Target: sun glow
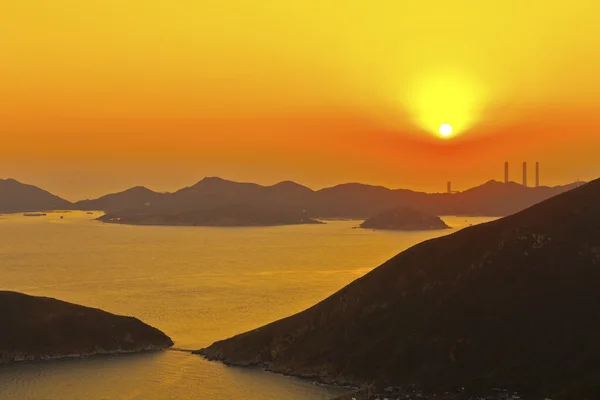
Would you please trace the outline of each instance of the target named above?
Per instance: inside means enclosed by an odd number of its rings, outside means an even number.
[[[485,102],[483,91],[480,86],[462,75],[439,73],[427,75],[415,80],[415,84],[410,94],[413,98],[408,100],[408,104],[416,124],[432,134],[448,137],[463,133],[470,128],[479,120],[481,109]],[[445,121],[453,121],[451,126]]]
[[[439,132],[442,136],[447,137],[451,134],[453,130],[451,125],[446,123],[444,124],[442,124],[439,128]]]

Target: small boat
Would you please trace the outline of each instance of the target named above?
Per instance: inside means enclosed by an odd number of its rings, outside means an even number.
[[[46,213],[24,213],[23,216],[30,217],[35,217],[46,216]]]

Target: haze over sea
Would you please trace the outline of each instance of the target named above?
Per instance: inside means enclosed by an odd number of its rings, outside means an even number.
[[[126,226],[93,221],[102,213],[73,212],[50,213],[43,217],[26,217],[19,214],[0,215],[0,290],[14,290],[29,294],[53,297],[115,313],[134,316],[164,331],[174,340],[176,349],[196,349],[308,308],[403,250],[421,241],[450,233],[467,225],[488,221],[493,218],[443,217],[446,223],[456,229],[440,231],[400,232],[353,229],[360,221],[330,221],[325,225],[235,228]],[[211,362],[185,352],[165,351],[157,353],[0,365],[0,398],[60,400],[137,399],[141,400],[176,399],[260,400],[269,399],[330,399],[344,389],[317,386],[307,381],[269,373],[253,368],[234,368]]]

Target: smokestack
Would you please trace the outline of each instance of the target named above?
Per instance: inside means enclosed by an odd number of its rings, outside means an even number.
[[[448,181],[447,184],[447,193],[452,193],[451,186],[451,181]]]
[[[535,175],[535,186],[538,187],[539,187],[539,162],[536,162],[535,168],[536,166]]]
[[[527,187],[527,163],[525,162],[523,162],[523,183],[522,183],[524,187]]]
[[[504,182],[507,183],[509,182],[509,166],[508,162],[505,162],[504,165]]]

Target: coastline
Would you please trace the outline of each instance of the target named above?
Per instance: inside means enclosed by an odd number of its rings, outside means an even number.
[[[101,356],[133,354],[156,352],[165,351],[171,348],[168,346],[161,346],[151,345],[135,350],[127,350],[119,349],[106,351],[102,350],[87,352],[64,354],[23,354],[1,354],[0,360],[0,364],[6,364],[27,362],[48,361],[64,359],[74,359]]]
[[[259,227],[295,226],[298,225],[323,225],[327,223],[316,219],[315,222],[307,222],[271,224],[204,224],[182,223],[171,223],[149,222],[135,222],[129,221],[123,222],[119,220],[103,220],[101,217],[94,220],[108,224],[138,226],[149,226],[182,227],[204,227],[227,228]]]
[[[212,362],[218,362],[228,367],[239,368],[259,368],[264,371],[271,373],[309,381],[316,385],[345,388],[349,392],[333,398],[330,400],[365,400],[384,399],[393,400],[397,399],[410,400],[433,398],[437,399],[468,400],[475,398],[481,400],[518,400],[523,398],[519,393],[508,389],[490,388],[483,390],[471,390],[457,385],[457,389],[453,391],[437,392],[427,392],[413,385],[406,388],[401,386],[388,385],[384,387],[380,387],[372,383],[345,380],[342,382],[322,376],[310,374],[300,374],[283,370],[270,369],[271,364],[261,363],[236,363],[222,360],[204,355],[201,349],[190,352],[195,355],[199,355],[206,360]]]

